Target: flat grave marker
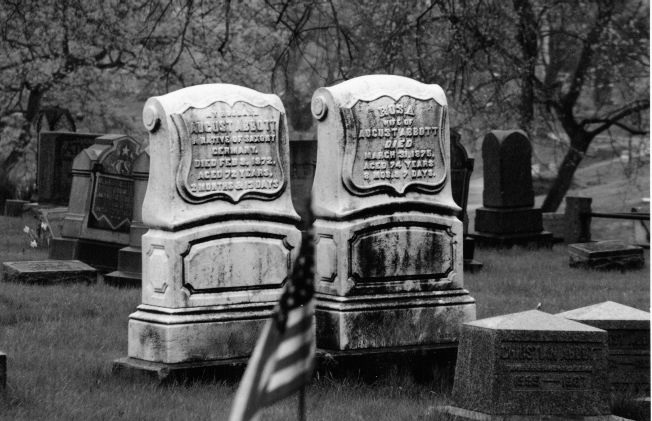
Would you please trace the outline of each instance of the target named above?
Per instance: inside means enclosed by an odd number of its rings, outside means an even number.
[[[569,262],[570,267],[577,267],[597,269],[617,269],[621,270],[630,269],[639,269],[644,267],[645,261],[642,247],[626,244],[619,240],[605,240],[592,242],[568,244]]]
[[[73,282],[79,282],[92,283],[97,280],[97,270],[94,268],[78,260],[45,260],[41,261],[28,261],[6,262],[2,263],[3,269],[3,281],[8,282],[44,284],[51,284]]]

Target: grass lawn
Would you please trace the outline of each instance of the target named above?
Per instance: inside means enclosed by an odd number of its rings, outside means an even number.
[[[236,384],[223,382],[197,382],[192,384],[159,386],[143,381],[130,381],[111,376],[111,364],[114,359],[126,355],[128,316],[140,302],[140,290],[118,289],[101,284],[91,285],[34,286],[0,282],[0,349],[8,354],[8,388],[0,403],[0,419],[17,420],[221,420],[227,417]],[[649,311],[649,251],[646,251],[646,265],[643,270],[627,272],[595,272],[569,268],[565,246],[557,245],[551,250],[476,250],[476,258],[485,264],[479,273],[465,275],[465,285],[477,302],[478,318],[532,309],[541,303],[543,310],[552,313],[610,300]],[[399,370],[388,372],[372,384],[356,379],[335,380],[322,377],[314,381],[307,393],[308,420],[385,420],[442,419],[432,412],[433,406],[449,402],[450,385],[439,382],[415,383],[408,374]],[[44,249],[30,249],[22,227],[36,222],[26,216],[22,219],[0,217],[0,261],[46,259]],[[296,398],[290,398],[266,410],[262,419],[277,420],[295,419]]]

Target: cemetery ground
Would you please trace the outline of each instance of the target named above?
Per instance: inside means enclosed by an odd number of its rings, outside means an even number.
[[[8,385],[0,403],[0,419],[32,420],[37,419],[100,419],[143,420],[182,419],[187,420],[226,419],[237,384],[237,379],[158,385],[154,382],[116,377],[111,372],[112,361],[127,354],[127,318],[140,302],[140,289],[114,289],[100,282],[92,285],[74,284],[50,286],[0,283],[0,349],[8,355]],[[565,244],[557,244],[550,250],[528,250],[521,248],[506,250],[478,249],[475,256],[484,263],[484,269],[475,274],[465,273],[465,285],[477,302],[477,319],[532,309],[540,305],[543,311],[554,313],[610,300],[645,310],[649,310],[649,250],[645,252],[646,268],[636,271],[589,271],[569,268]],[[452,373],[444,367],[438,373],[422,373],[416,381],[412,370],[389,365],[382,375],[372,379],[353,374],[346,377],[335,377],[323,372],[307,389],[308,420],[358,419],[363,420],[442,419],[432,410],[435,406],[449,403],[452,384]],[[35,220],[27,213],[21,218],[0,217],[0,254],[2,261],[46,259],[45,248],[30,248],[22,229],[26,225],[34,226]],[[263,419],[295,419],[297,398],[293,396],[265,410]],[[615,396],[611,407],[615,414],[636,419],[641,418]],[[604,237],[594,230],[595,238]]]

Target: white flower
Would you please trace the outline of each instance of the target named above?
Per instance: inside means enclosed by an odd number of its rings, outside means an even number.
[[[37,247],[37,243],[36,240],[32,240],[30,243],[30,247],[35,248]]]
[[[30,232],[30,228],[27,226],[26,226],[23,228],[23,232],[27,234]]]
[[[48,225],[44,222],[41,222],[41,226],[40,224],[42,230],[44,230],[44,231],[48,229]]]

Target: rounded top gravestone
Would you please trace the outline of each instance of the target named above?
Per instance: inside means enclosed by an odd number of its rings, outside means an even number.
[[[485,136],[482,146],[484,184],[483,197],[483,207],[504,208],[529,207],[534,206],[534,196],[531,172],[531,162],[532,148],[526,133],[520,130],[496,130],[489,133]]]
[[[209,84],[189,87],[147,100],[143,112],[143,123],[150,133],[150,152],[151,158],[150,177],[143,209],[143,221],[151,227],[172,230],[222,219],[254,217],[258,219],[297,222],[299,218],[292,206],[288,173],[289,156],[285,110],[278,96],[258,92],[248,88],[227,84]]]
[[[369,75],[352,79],[333,86],[318,89],[313,95],[311,109],[315,118],[319,120],[318,135],[317,167],[313,187],[315,216],[327,219],[342,220],[373,210],[377,212],[401,210],[424,209],[445,214],[454,214],[460,210],[453,200],[450,186],[448,109],[445,94],[439,86],[424,84],[405,77],[386,75]]]

